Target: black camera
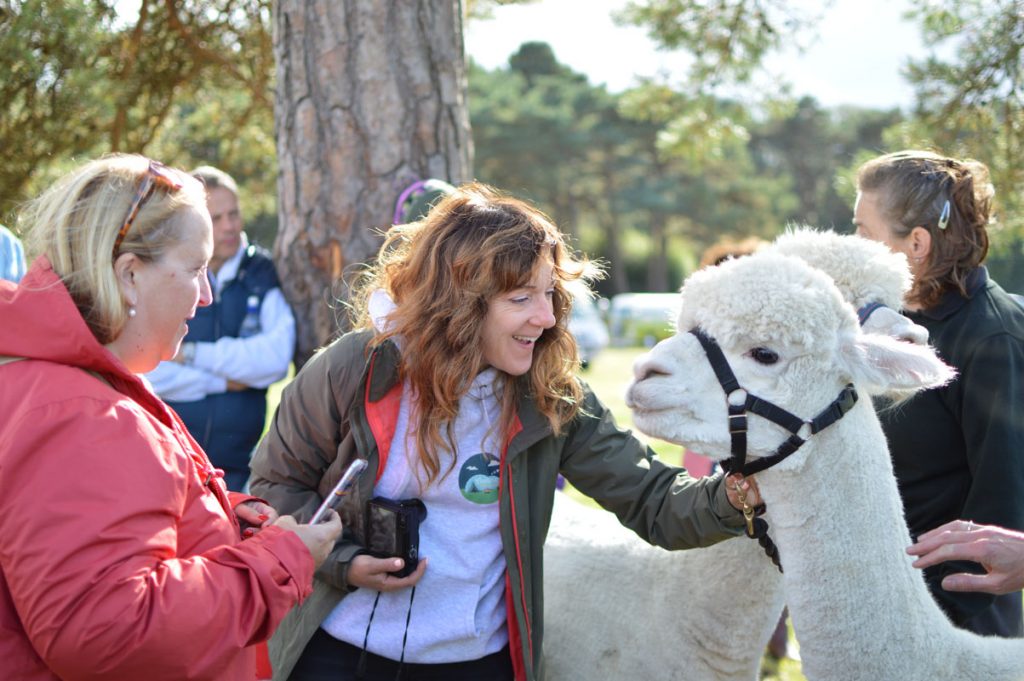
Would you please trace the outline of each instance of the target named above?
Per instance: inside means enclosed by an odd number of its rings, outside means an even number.
[[[426,505],[419,499],[394,500],[382,497],[375,497],[367,502],[366,527],[366,548],[371,555],[381,558],[399,557],[404,560],[403,568],[390,574],[404,578],[415,570],[419,561],[419,528],[427,513]]]

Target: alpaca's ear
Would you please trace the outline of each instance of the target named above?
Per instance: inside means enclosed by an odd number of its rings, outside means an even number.
[[[924,327],[915,323],[891,307],[882,307],[873,311],[868,318],[862,325],[862,332],[870,334],[884,334],[903,341],[907,341],[923,345],[927,344],[929,336],[928,330]]]
[[[940,360],[931,347],[900,341],[883,334],[857,333],[842,343],[841,354],[852,379],[859,388],[871,394],[879,394],[893,391],[910,392],[942,385],[954,379],[956,371]]]

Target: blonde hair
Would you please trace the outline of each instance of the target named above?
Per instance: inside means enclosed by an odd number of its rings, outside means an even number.
[[[864,163],[857,172],[857,191],[878,193],[881,211],[894,235],[904,238],[918,225],[930,233],[932,246],[923,272],[916,276],[908,299],[928,308],[938,304],[946,290],[956,290],[966,297],[966,281],[970,271],[985,260],[989,245],[987,229],[993,207],[994,191],[986,164],[971,159],[957,160],[928,151],[906,150],[881,156]]]
[[[543,258],[551,257],[554,278],[553,313],[557,323],[538,338],[530,371],[522,377],[505,377],[501,397],[502,415],[498,431],[504,444],[515,420],[515,405],[523,396],[531,397],[556,434],[579,412],[582,391],[576,375],[580,359],[575,341],[567,328],[573,297],[564,286],[567,281],[596,278],[600,273],[596,266],[572,255],[556,226],[538,209],[483,184],[465,184],[437,203],[422,221],[391,227],[376,260],[356,287],[353,321],[355,328],[373,328],[366,300],[375,289],[386,290],[398,307],[389,316],[389,330],[375,332],[374,345],[392,336],[401,336],[403,347],[400,372],[413,385],[420,427],[415,431],[419,461],[429,484],[441,474],[440,452],[452,445],[450,428],[458,412],[458,404],[483,362],[482,327],[489,303],[499,294],[525,286]]]
[[[127,308],[113,268],[115,240],[151,161],[140,155],[113,154],[86,163],[60,179],[40,196],[26,206],[19,219],[27,250],[31,258],[45,255],[63,282],[91,331],[100,343],[106,344],[119,336],[127,320]],[[118,255],[131,252],[144,261],[156,261],[182,237],[186,209],[194,208],[205,211],[205,194],[201,183],[182,172],[164,168],[181,185],[181,189],[172,191],[157,183],[149,199],[145,200],[118,249]]]

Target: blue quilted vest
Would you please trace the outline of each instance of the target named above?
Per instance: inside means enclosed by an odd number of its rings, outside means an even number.
[[[262,434],[266,417],[266,389],[251,389],[212,394],[201,400],[189,402],[167,402],[179,414],[192,435],[201,445],[215,466],[231,473],[241,474],[247,477],[250,454]],[[212,342],[223,337],[237,337],[245,313],[248,296],[255,295],[262,301],[268,290],[280,286],[269,252],[254,245],[249,245],[243,255],[236,278],[226,285],[218,299],[206,307],[197,308],[195,318],[189,321],[189,332],[183,341],[190,342]]]

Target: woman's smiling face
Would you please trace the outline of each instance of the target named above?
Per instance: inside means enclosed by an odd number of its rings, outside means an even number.
[[[553,264],[549,255],[540,258],[530,279],[524,286],[497,295],[488,302],[488,309],[483,322],[482,340],[484,367],[490,366],[513,376],[523,375],[529,371],[532,365],[536,342],[545,330],[554,326],[556,322],[553,309],[554,282],[553,277]]]

